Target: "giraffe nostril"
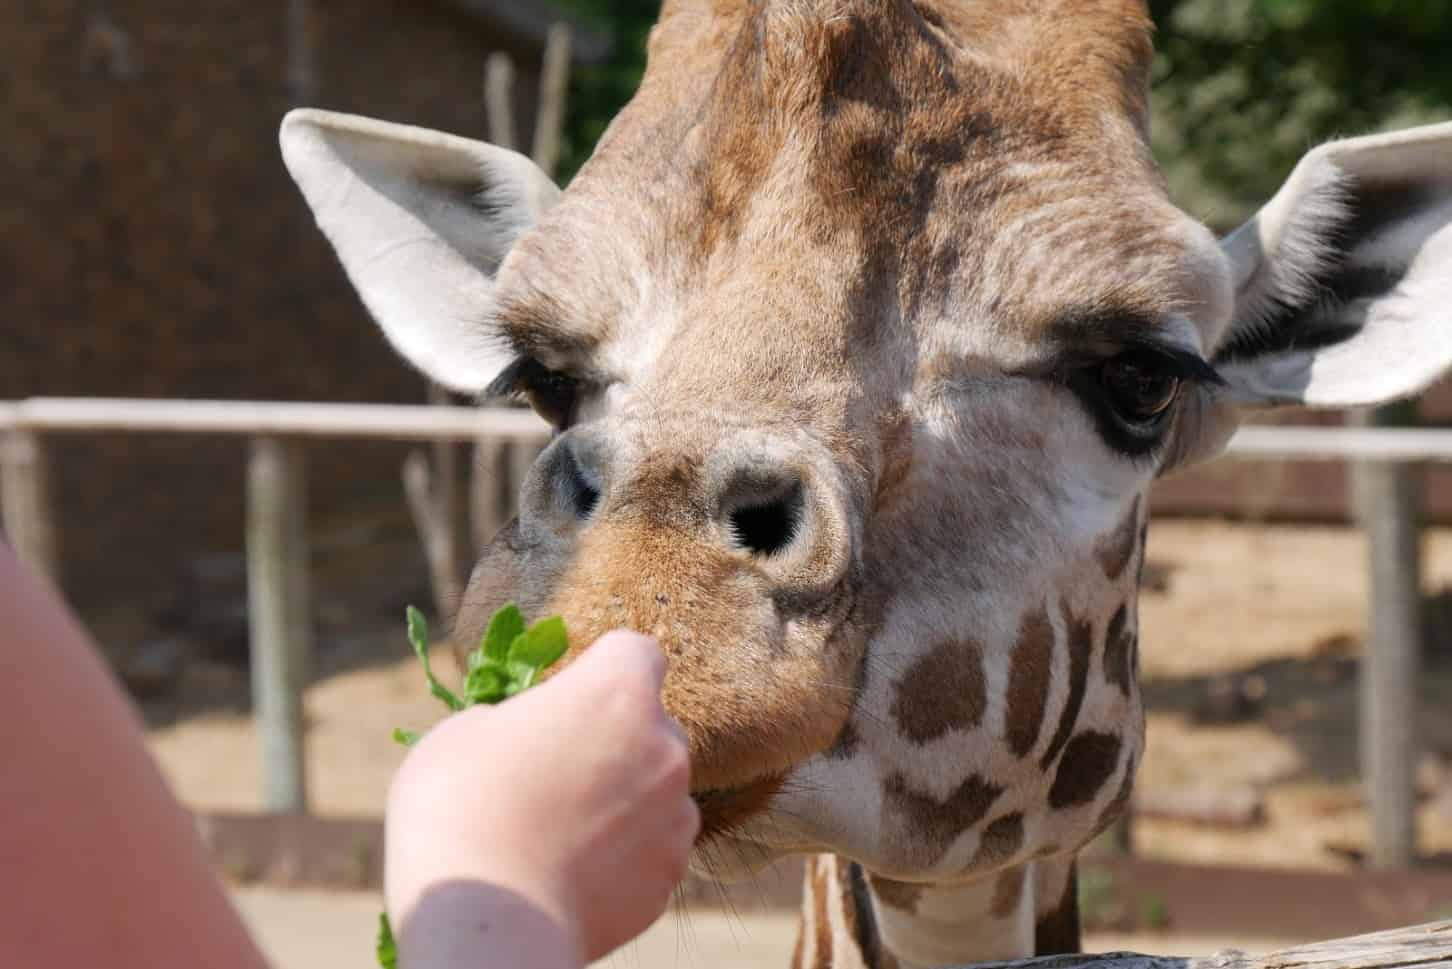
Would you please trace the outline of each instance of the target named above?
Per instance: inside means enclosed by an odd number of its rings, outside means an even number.
[[[796,481],[786,494],[768,501],[738,506],[729,515],[730,528],[737,543],[755,555],[771,556],[785,549],[793,539],[800,523],[803,502],[800,483]]]
[[[573,448],[568,447],[561,450],[554,475],[556,493],[566,510],[580,520],[588,519],[599,503],[601,496],[599,487],[586,472]]]

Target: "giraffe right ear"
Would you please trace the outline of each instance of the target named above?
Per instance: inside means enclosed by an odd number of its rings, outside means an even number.
[[[458,392],[480,393],[510,361],[509,349],[483,323],[489,316],[496,272],[517,239],[559,198],[560,190],[532,161],[510,150],[436,131],[314,109],[288,112],[281,125],[280,142],[284,161],[361,298],[396,350],[431,379]]]
[[[1195,463],[1219,453],[1239,422],[1242,408],[1282,404],[1337,408],[1375,405],[1417,394],[1452,368],[1452,123],[1327,143],[1308,152],[1276,196],[1250,221],[1222,242],[1235,286],[1234,318],[1213,352],[1214,365],[1226,384],[1216,392],[1191,398],[1182,413],[1168,467]]]

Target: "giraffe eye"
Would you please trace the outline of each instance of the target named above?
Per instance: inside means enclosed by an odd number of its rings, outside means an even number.
[[[516,386],[534,410],[558,431],[566,429],[574,422],[579,399],[580,381],[566,374],[548,369],[531,359],[519,369]]]
[[[1099,381],[1103,392],[1116,417],[1138,433],[1155,432],[1171,410],[1181,388],[1181,379],[1152,354],[1131,352],[1116,357],[1103,364],[1099,373]]]

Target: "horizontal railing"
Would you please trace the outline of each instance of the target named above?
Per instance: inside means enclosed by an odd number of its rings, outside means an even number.
[[[20,555],[38,570],[58,574],[43,436],[86,433],[167,433],[247,436],[251,441],[248,469],[247,544],[253,684],[269,808],[304,810],[301,698],[311,646],[304,460],[296,441],[307,438],[544,441],[550,432],[546,423],[525,409],[452,406],[79,398],[33,398],[0,404],[0,523]],[[1414,515],[1401,482],[1401,465],[1452,462],[1452,430],[1248,425],[1232,438],[1227,455],[1241,460],[1350,461],[1363,467],[1362,509],[1371,538],[1370,598],[1377,637],[1363,670],[1362,742],[1370,754],[1376,856],[1402,865],[1410,856],[1414,827],[1414,719],[1419,641],[1415,606],[1420,593],[1415,547]]]

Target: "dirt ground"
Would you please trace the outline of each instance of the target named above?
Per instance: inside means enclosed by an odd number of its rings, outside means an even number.
[[[1366,844],[1369,818],[1357,778],[1355,674],[1365,613],[1364,545],[1355,531],[1330,527],[1274,526],[1171,520],[1156,522],[1150,537],[1150,583],[1141,600],[1143,677],[1149,706],[1148,749],[1140,774],[1139,792],[1149,802],[1196,800],[1233,790],[1264,805],[1260,822],[1236,828],[1150,818],[1136,820],[1135,851],[1145,857],[1205,863],[1331,869],[1353,868]],[[427,695],[403,637],[399,627],[352,637],[324,651],[306,701],[310,802],[315,811],[330,815],[377,816],[402,751],[388,739],[394,725],[420,729],[437,719],[441,708]],[[260,810],[256,744],[246,710],[246,673],[218,663],[197,663],[185,674],[182,703],[152,703],[147,709],[152,747],[184,801],[198,810]],[[1425,674],[1420,712],[1422,800],[1418,841],[1429,864],[1452,860],[1452,629],[1444,629],[1440,655]],[[1452,530],[1436,530],[1428,536],[1424,559],[1429,592],[1452,585]]]
[[[251,888],[237,891],[233,899],[271,963],[278,969],[355,969],[373,964],[373,934],[381,901],[373,893],[306,892]],[[794,913],[720,912],[698,910],[687,912],[669,912],[641,937],[594,965],[600,969],[745,969],[787,964],[797,934],[797,918]],[[1243,948],[1255,953],[1279,951],[1306,939],[1258,939],[1248,942],[1241,938],[1153,934],[1115,935],[1091,933],[1085,940],[1087,952],[1131,951],[1186,956],[1207,955],[1229,948]]]

